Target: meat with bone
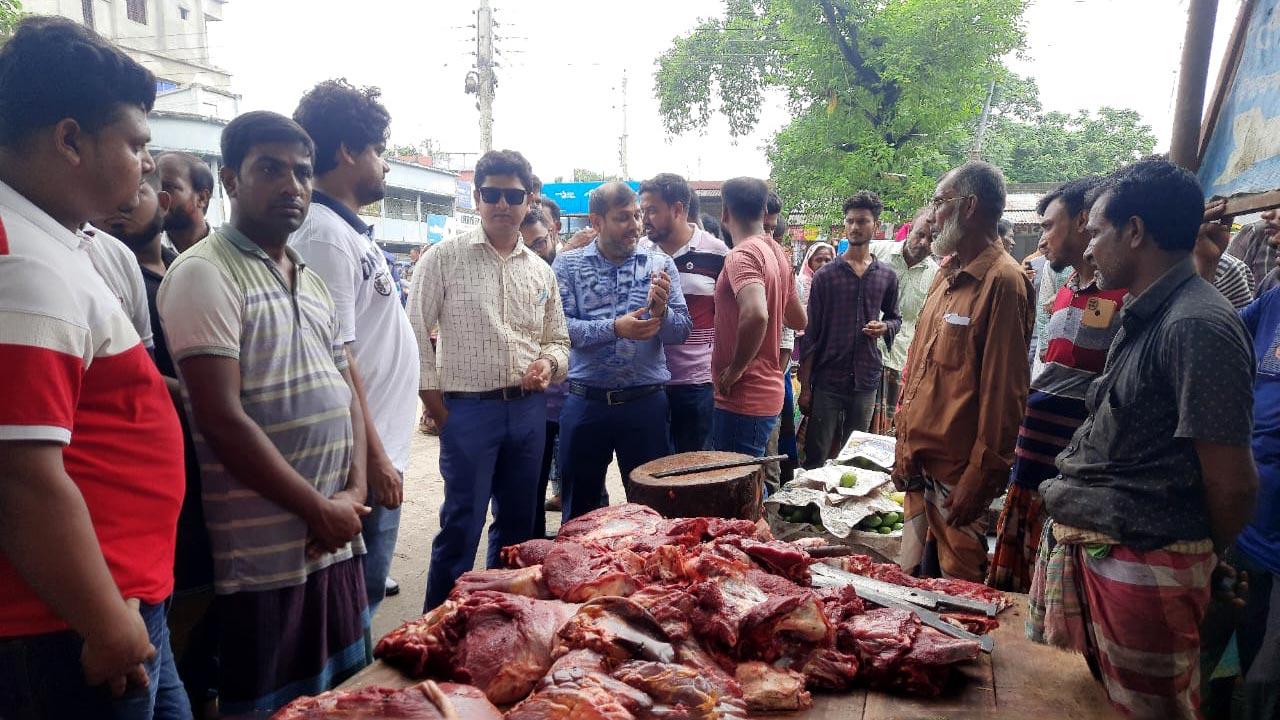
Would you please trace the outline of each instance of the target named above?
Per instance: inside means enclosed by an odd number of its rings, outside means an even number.
[[[734,697],[725,695],[711,682],[695,669],[676,664],[646,661],[633,661],[622,664],[614,671],[613,677],[646,693],[660,706],[679,707],[690,720],[732,720],[746,717],[747,709],[745,703]]]
[[[667,522],[661,515],[646,506],[628,503],[599,509],[573,519],[563,524],[557,536],[557,543],[568,541],[582,544],[591,543],[604,547],[629,547],[642,539],[664,536],[663,530]]]
[[[675,651],[661,627],[640,605],[628,599],[619,597],[601,597],[584,604],[560,629],[557,635],[556,655],[573,650],[589,650],[603,656],[606,660],[620,662],[632,659],[641,659],[674,662]]]
[[[495,591],[541,599],[552,599],[554,596],[548,588],[544,578],[544,570],[541,564],[513,569],[491,569],[465,572],[456,582],[450,597],[464,597],[472,593],[483,590]]]
[[[698,601],[693,622],[697,632],[704,638],[719,645],[738,659],[756,658],[771,661],[783,654],[790,643],[818,644],[828,640],[831,628],[823,612],[823,606],[814,592],[773,575],[752,569],[744,572],[729,573],[694,584],[688,591]]]
[[[874,687],[901,691],[918,695],[937,695],[942,691],[954,665],[977,657],[980,651],[977,641],[955,639],[922,624],[918,616],[905,610],[889,609],[876,609],[842,622],[837,634],[838,647],[857,653],[861,663],[860,675]]]
[[[505,547],[501,549],[500,556],[504,564],[510,568],[520,568],[541,565],[546,555],[554,545],[554,541],[538,538],[515,545]]]
[[[542,600],[492,591],[477,591],[456,602],[445,603],[452,606],[448,612],[428,615],[434,620],[423,626],[406,625],[382,639],[375,650],[375,655],[417,676],[430,672],[435,675],[473,684],[482,690],[496,704],[512,703],[526,696],[551,666],[553,645],[558,631],[576,611],[578,606],[551,600]]]
[[[742,689],[744,699],[749,709],[754,711],[771,712],[793,711],[806,709],[812,706],[811,694],[805,688],[806,682],[804,676],[790,670],[779,669],[767,663],[758,661],[741,662],[736,669],[736,678]]]
[[[317,696],[300,698],[283,707],[272,716],[272,720],[364,720],[374,718],[395,718],[403,720],[443,720],[445,716],[427,688],[428,682],[397,690],[380,687],[367,687],[352,691],[330,691]],[[439,683],[444,702],[452,709],[456,717],[471,720],[501,720],[503,716],[484,694],[474,687],[449,683]]]
[[[629,596],[641,587],[640,575],[644,572],[644,559],[628,549],[612,550],[570,542],[559,542],[547,553],[542,566],[542,575],[550,592],[556,597],[567,602],[584,602],[596,597],[609,596]]]

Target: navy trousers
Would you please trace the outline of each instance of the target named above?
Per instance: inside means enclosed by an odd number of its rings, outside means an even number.
[[[487,568],[499,567],[500,548],[529,540],[533,535],[535,502],[546,429],[546,401],[542,393],[511,401],[446,398],[448,417],[440,436],[440,467],[445,486],[445,498],[440,513],[440,529],[433,541],[424,611],[434,608],[446,599],[459,575],[472,569],[490,504],[494,518],[488,534]]]
[[[665,386],[670,412],[669,418],[672,449],[676,453],[699,451],[707,449],[710,432],[712,412],[714,408],[713,387],[711,383],[672,385]]]
[[[559,462],[562,481],[562,520],[566,521],[601,507],[607,469],[615,451],[625,487],[632,470],[645,463],[670,454],[668,422],[668,401],[666,393],[660,390],[636,400],[611,406],[603,401],[591,400],[572,394],[567,397],[561,416]]]

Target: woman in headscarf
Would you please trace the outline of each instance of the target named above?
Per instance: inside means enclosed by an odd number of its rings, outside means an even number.
[[[807,252],[797,278],[797,291],[802,302],[807,304],[807,296],[813,277],[817,270],[835,258],[835,249],[826,242],[820,241],[814,243]]]

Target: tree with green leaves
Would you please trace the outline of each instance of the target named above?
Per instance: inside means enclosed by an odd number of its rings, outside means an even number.
[[[929,195],[937,175],[951,163],[947,151],[972,134],[971,123],[980,113],[991,83],[1009,77],[1000,58],[1024,46],[1022,19],[1025,0],[725,0],[725,16],[701,21],[690,33],[678,37],[657,60],[656,91],[666,130],[674,134],[705,130],[714,111],[725,116],[732,136],[746,135],[758,125],[760,109],[770,91],[783,91],[794,119],[769,143],[772,177],[789,208],[817,219],[835,219],[843,198],[860,189],[875,189],[898,217],[908,215]]]
[[[1135,110],[1103,107],[1095,113],[1080,111],[1075,113],[1047,112],[1027,119],[1001,115],[993,117],[983,142],[982,153],[985,159],[1001,167],[1009,182],[1057,182],[1090,175],[1105,175],[1126,164],[1153,153],[1157,138]]]
[[[24,15],[20,0],[0,0],[0,41],[10,36],[18,22]]]

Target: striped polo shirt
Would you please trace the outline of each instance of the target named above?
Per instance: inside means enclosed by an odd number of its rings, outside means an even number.
[[[1046,344],[1043,371],[1033,379],[1030,389],[1058,396],[1083,400],[1090,384],[1104,369],[1108,350],[1120,326],[1120,313],[1127,293],[1125,289],[1101,290],[1094,281],[1085,287],[1078,286],[1078,276],[1073,272],[1065,284],[1059,289],[1052,305],[1050,317],[1043,331]]]
[[[711,371],[711,358],[714,342],[714,322],[715,312],[714,291],[716,282],[723,268],[728,248],[723,242],[704,230],[695,227],[691,241],[672,256],[679,275],[680,285],[692,322],[692,330],[683,343],[666,345],[664,349],[671,378],[669,385],[699,384],[712,382]],[[639,247],[658,252],[663,252],[657,244],[644,237]]]
[[[290,247],[285,250],[297,269],[291,291],[277,265],[262,249],[229,224],[182,254],[170,267],[156,298],[172,356],[178,363],[184,398],[190,408],[188,390],[180,363],[185,358],[204,355],[236,359],[240,366],[242,407],[291,466],[326,497],[344,488],[352,455],[351,393],[340,371],[346,367],[334,305],[323,282]],[[307,560],[308,527],[301,518],[258,494],[230,473],[206,441],[197,423],[192,429],[203,480],[203,502],[213,553],[216,592],[220,594],[275,589],[303,584],[308,574],[364,551],[360,537],[337,552]]]

